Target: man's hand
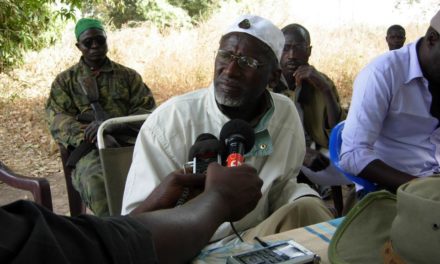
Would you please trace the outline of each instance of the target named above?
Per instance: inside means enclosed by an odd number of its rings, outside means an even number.
[[[184,188],[189,188],[189,197],[186,199],[189,200],[200,194],[203,190],[205,182],[205,176],[202,174],[184,174],[183,170],[181,169],[173,172],[168,175],[152,192],[140,206],[139,206],[131,213],[134,214],[162,209],[171,208],[175,207],[178,200],[182,195]]]
[[[328,167],[330,163],[329,159],[323,155],[323,154],[316,150],[309,148],[306,149],[306,154],[303,163],[303,165],[313,171],[319,171],[324,169]]]
[[[309,65],[302,65],[298,67],[298,68],[293,74],[294,79],[295,77],[295,82],[297,87],[300,86],[303,81],[306,81],[310,83],[310,84],[324,92],[331,89],[331,88],[324,78],[322,76],[313,66]]]
[[[92,143],[95,143],[97,136],[97,132],[99,127],[102,123],[104,121],[94,121],[87,125],[84,131],[84,137],[85,141]]]
[[[236,221],[242,218],[252,210],[254,209],[262,195],[261,190],[263,182],[259,177],[255,169],[244,164],[238,167],[228,168],[215,163],[212,163],[208,166],[205,187],[205,192],[217,192],[223,200],[224,205],[228,206],[229,213],[225,221]]]

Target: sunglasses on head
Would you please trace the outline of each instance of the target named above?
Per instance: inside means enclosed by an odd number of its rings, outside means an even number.
[[[90,49],[93,45],[93,43],[95,43],[99,46],[104,46],[102,45],[106,44],[106,37],[102,36],[97,36],[95,37],[87,38],[81,42],[85,47]]]

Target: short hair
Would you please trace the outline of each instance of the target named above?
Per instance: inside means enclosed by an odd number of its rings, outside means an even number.
[[[400,25],[396,24],[391,26],[387,29],[387,34],[388,36],[391,32],[392,31],[401,31],[405,34],[404,35],[406,34],[405,29]]]
[[[306,44],[310,45],[311,41],[310,35],[308,30],[303,26],[299,24],[294,23],[286,26],[281,30],[284,34],[288,33],[299,34],[304,37],[304,40],[308,43]]]

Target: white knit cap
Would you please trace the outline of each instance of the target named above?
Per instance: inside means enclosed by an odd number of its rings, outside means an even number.
[[[285,41],[284,36],[281,30],[277,27],[270,21],[264,18],[258,16],[252,15],[243,15],[238,18],[234,23],[229,26],[223,34],[224,35],[234,32],[240,32],[248,34],[257,38],[263,42],[271,48],[279,62],[280,61]]]
[[[440,11],[438,11],[434,17],[433,17],[431,21],[430,26],[435,29],[439,34],[440,32]]]

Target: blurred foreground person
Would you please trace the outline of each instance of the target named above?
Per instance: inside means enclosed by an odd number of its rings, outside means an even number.
[[[80,194],[83,201],[97,216],[108,216],[109,212],[104,184],[103,173],[98,150],[95,148],[97,132],[99,125],[108,118],[149,113],[155,106],[155,102],[150,90],[144,83],[140,75],[133,70],[110,60],[106,55],[108,50],[106,33],[100,21],[94,19],[84,18],[78,21],[75,28],[76,46],[82,54],[79,62],[58,75],[52,84],[50,94],[46,104],[46,113],[51,134],[57,143],[61,144],[71,152],[67,165],[73,168],[72,175],[72,182],[74,187]],[[106,130],[105,140],[106,146],[113,147],[133,145],[135,141],[140,125],[118,125]]]
[[[19,201],[0,208],[0,263],[164,263],[185,263],[195,256],[208,241],[219,225],[226,221],[235,221],[240,219],[254,208],[261,196],[262,181],[258,176],[255,169],[245,165],[233,168],[226,168],[214,163],[209,165],[206,176],[192,174],[172,173],[153,191],[147,199],[151,212],[143,212],[138,215],[100,218],[90,215],[83,215],[76,217],[68,217],[56,215],[44,208],[28,201]],[[179,198],[183,189],[188,187],[204,190],[201,194],[183,205],[172,209],[165,209],[173,207]]]
[[[402,26],[398,25],[391,25],[387,30],[386,41],[390,50],[400,49],[404,44],[406,39],[406,34],[405,30]]]

